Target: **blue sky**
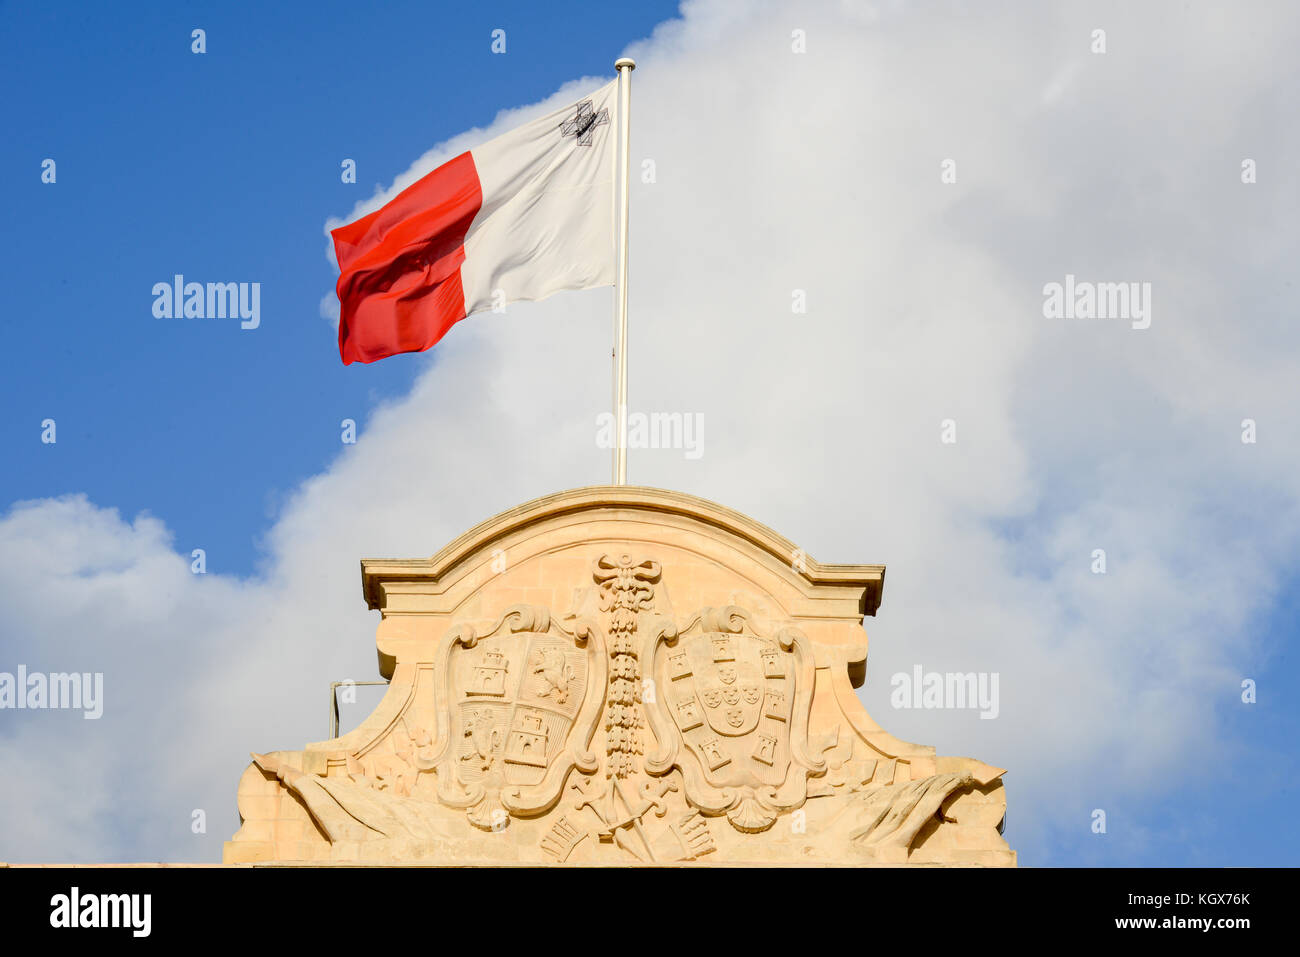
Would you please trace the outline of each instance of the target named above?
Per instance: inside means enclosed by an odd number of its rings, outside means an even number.
[[[3,323],[15,362],[6,375],[0,436],[11,465],[0,474],[0,501],[82,492],[131,516],[145,509],[167,521],[179,548],[203,547],[211,570],[247,575],[257,566],[257,542],[287,491],[339,453],[340,421],[352,417],[362,429],[375,402],[406,393],[416,372],[439,357],[403,355],[371,366],[344,367],[317,304],[335,281],[321,225],[388,183],[435,143],[490,120],[503,108],[539,100],[575,76],[610,73],[618,51],[675,13],[675,4],[388,4],[372,9],[344,2],[300,5],[214,4],[186,11],[169,4],[136,5],[133,15],[95,5],[6,4],[3,11],[5,88],[24,94],[5,98],[9,142],[0,161],[10,216],[25,227],[10,232],[6,261],[11,299]],[[189,324],[153,318],[151,287],[179,273],[194,281],[261,281],[261,328],[241,332],[232,323]],[[490,54],[491,30],[508,27],[506,56]],[[35,443],[46,417],[57,422],[57,445]],[[357,184],[341,183],[340,164],[347,157],[357,162]],[[190,52],[193,28],[207,30],[207,53]],[[41,162],[56,160],[57,183],[41,183]]]
[[[1074,3],[1028,13],[1016,4],[754,4],[701,0],[678,13],[675,4],[215,4],[196,7],[0,5],[0,77],[6,90],[0,174],[7,217],[0,438],[0,666],[107,667],[114,695],[144,699],[165,683],[169,717],[111,712],[93,734],[64,722],[0,725],[0,762],[22,760],[28,777],[0,799],[0,819],[58,806],[6,856],[64,861],[90,845],[96,859],[215,859],[233,828],[233,790],[248,753],[323,737],[320,703],[329,680],[374,678],[373,615],[362,608],[355,564],[360,555],[424,556],[503,507],[607,476],[588,433],[608,394],[608,293],[582,292],[458,326],[433,352],[344,367],[321,303],[335,283],[324,230],[449,140],[584,77],[610,76],[617,55],[637,54],[634,154],[657,159],[659,183],[633,187],[633,405],[703,414],[707,453],[697,462],[663,450],[633,455],[631,480],[708,496],[756,517],[825,560],[890,566],[863,699],[887,731],[1009,768],[1007,836],[1026,864],[1151,865],[1294,864],[1300,842],[1290,821],[1300,717],[1294,649],[1300,633],[1300,424],[1294,416],[1300,353],[1294,310],[1300,136],[1294,130],[1300,14],[1281,4],[1243,4],[1244,14]],[[1147,332],[1044,320],[1039,290],[1067,272],[1154,283],[1156,318]],[[1001,719],[888,710],[889,674],[924,667],[1001,670],[1006,701]],[[154,319],[151,287],[180,273],[191,281],[261,282],[261,325]],[[140,808],[125,818],[114,810],[126,771],[109,760],[159,724],[193,728],[206,763],[190,767],[187,743],[159,737],[155,764],[138,759]],[[196,845],[149,824],[173,805],[212,807],[212,834]],[[63,808],[62,780],[83,774],[87,806]],[[954,414],[961,426],[955,451],[937,445],[937,422]],[[1104,579],[1085,571],[1099,544],[1113,556]],[[808,57],[790,58],[791,29],[808,29]],[[791,288],[808,290],[809,316],[790,316]],[[1096,24],[1108,27],[1111,53],[1088,53]],[[186,573],[191,548],[206,550],[206,579]],[[940,186],[939,162],[957,156],[959,183]],[[1260,161],[1258,185],[1239,182],[1241,157]],[[1257,447],[1237,439],[1245,416],[1261,423]],[[340,446],[342,419],[356,419],[362,442]],[[1107,807],[1109,835],[1091,834],[1088,814]],[[1258,682],[1258,704],[1239,702],[1242,678]],[[507,55],[489,51],[494,28],[507,30]],[[342,160],[356,160],[357,184],[340,182]],[[57,421],[57,444],[39,441],[46,418]],[[206,30],[206,54],[190,52],[194,28]],[[41,183],[44,159],[57,162],[57,183]]]

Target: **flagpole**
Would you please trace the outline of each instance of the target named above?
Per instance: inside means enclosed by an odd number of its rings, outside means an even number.
[[[615,417],[617,432],[613,469],[613,485],[625,485],[627,466],[627,305],[629,190],[630,158],[630,73],[636,68],[634,59],[625,57],[616,61],[615,67],[618,72],[619,120],[619,144],[621,164],[620,182],[616,288],[616,376]]]

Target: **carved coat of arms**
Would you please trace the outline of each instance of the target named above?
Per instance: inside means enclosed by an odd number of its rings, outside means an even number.
[[[489,633],[480,636],[467,629],[451,633],[446,644],[445,689],[441,702],[443,735],[435,748],[439,798],[450,805],[467,807],[470,822],[485,830],[505,827],[509,812],[524,813],[552,802],[573,766],[591,767],[595,759],[587,750],[604,695],[604,651],[599,631],[582,626],[569,631],[553,623],[546,609],[520,605],[506,614]]]
[[[746,832],[769,828],[781,810],[800,806],[807,797],[806,776],[825,771],[825,762],[808,751],[807,730],[814,671],[812,652],[804,635],[790,626],[769,635],[759,634],[745,610],[729,607],[703,609],[678,633],[673,629],[662,632],[654,650],[655,672],[662,692],[650,714],[663,749],[646,760],[651,775],[680,764],[691,801],[716,813],[725,811],[733,826]]]

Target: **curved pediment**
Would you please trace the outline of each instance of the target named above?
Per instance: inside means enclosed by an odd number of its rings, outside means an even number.
[[[457,568],[510,543],[520,532],[526,534],[543,526],[571,525],[610,520],[624,520],[633,515],[647,522],[696,528],[701,534],[730,541],[740,551],[747,549],[760,553],[779,566],[788,568],[810,588],[821,586],[843,589],[835,594],[856,594],[859,615],[875,615],[881,600],[885,569],[883,565],[824,564],[809,557],[796,545],[760,523],[732,509],[701,498],[667,490],[630,486],[591,486],[538,498],[484,521],[443,548],[430,559],[362,559],[363,594],[370,608],[383,608],[385,584],[404,582],[437,582]]]
[[[227,859],[419,860],[461,864],[522,860],[555,863],[781,862],[1010,864],[1015,858],[997,831],[1005,804],[999,769],[894,738],[873,721],[852,691],[863,679],[867,642],[861,621],[880,605],[884,566],[821,564],[772,530],[732,510],[679,492],[598,485],[545,497],[502,513],[470,530],[429,559],[363,559],[364,598],[382,614],[375,638],[388,692],[370,717],[351,733],[295,751],[257,754],[240,785],[241,831],[227,846]]]

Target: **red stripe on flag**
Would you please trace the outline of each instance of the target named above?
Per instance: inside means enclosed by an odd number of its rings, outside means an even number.
[[[465,236],[482,203],[481,187],[471,153],[465,152],[424,176],[380,209],[331,232],[341,273],[335,288],[340,302],[339,345],[342,363],[369,362],[400,353],[426,350],[436,344],[453,324],[466,316],[460,273]]]

